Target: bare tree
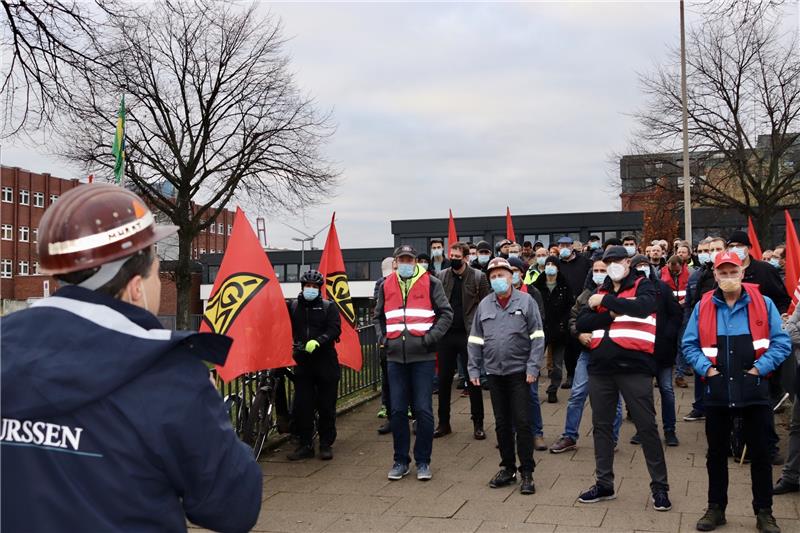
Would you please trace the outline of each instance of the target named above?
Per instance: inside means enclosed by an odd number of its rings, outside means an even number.
[[[191,3],[164,1],[138,7],[124,18],[111,18],[109,31],[92,46],[94,51],[105,58],[103,69],[72,71],[72,98],[68,113],[60,117],[57,129],[62,137],[61,154],[94,170],[103,169],[110,176],[114,163],[111,147],[119,100],[125,94],[127,109],[125,180],[179,227],[179,250],[175,276],[178,294],[178,327],[188,327],[191,241],[216,219],[211,210],[224,208],[237,194],[259,199],[264,205],[296,208],[330,192],[338,177],[319,151],[333,130],[329,116],[317,113],[313,100],[300,93],[290,73],[279,21],[257,16],[255,3],[248,8],[205,0],[197,0]]]
[[[687,43],[687,61],[689,136],[692,155],[692,200],[705,206],[736,209],[744,215],[753,217],[759,234],[764,242],[771,243],[770,220],[780,209],[800,205],[800,58],[795,37],[779,33],[777,25],[755,19],[744,23],[739,20],[720,18],[689,32]],[[640,77],[648,102],[645,108],[636,114],[640,127],[636,134],[638,152],[651,154],[652,162],[664,167],[680,165],[673,156],[678,149],[682,131],[679,50],[673,50],[670,63]]]

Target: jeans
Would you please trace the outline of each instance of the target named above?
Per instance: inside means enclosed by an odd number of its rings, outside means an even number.
[[[531,429],[530,402],[530,388],[526,382],[526,376],[525,372],[506,375],[488,375],[490,393],[496,426],[496,434],[501,457],[500,467],[516,471],[515,443],[520,465],[518,470],[523,473],[532,473],[535,465],[533,458],[533,434]]]
[[[529,385],[530,389],[530,404],[531,426],[534,437],[543,437],[543,421],[539,397],[538,388],[539,381],[537,378],[537,381]]]
[[[432,378],[435,368],[435,361],[426,361],[407,363],[388,361],[387,365],[390,388],[391,408],[390,422],[394,441],[394,462],[407,465],[411,462],[409,457],[410,435],[407,408],[410,404],[417,423],[417,430],[413,453],[416,464],[430,464],[431,458],[434,427],[432,405]]]
[[[439,425],[450,424],[452,383],[457,361],[467,358],[467,331],[448,331],[438,344],[439,354],[439,382],[438,409]],[[481,387],[473,385],[470,380],[467,385],[470,401],[471,416],[473,421],[483,423],[484,409]]]
[[[579,429],[586,400],[588,396],[588,374],[587,370],[589,355],[587,352],[581,352],[578,358],[573,379],[573,384],[568,401],[567,408],[565,426],[563,436],[569,437],[577,443],[579,436]],[[622,423],[622,402],[620,397],[617,406],[617,411],[613,427],[613,437],[614,443],[618,443],[620,430]]]
[[[789,483],[800,483],[800,397],[795,397],[789,429],[789,438],[787,459],[782,471],[782,478]]]
[[[656,375],[656,378],[661,397],[661,409],[663,432],[675,432],[676,426],[675,399],[672,377],[672,367],[666,367],[664,368],[659,368]]]
[[[642,445],[646,463],[651,479],[650,487],[652,492],[669,490],[664,452],[656,424],[653,396],[652,376],[643,374],[618,374],[614,375],[591,375],[589,381],[589,391],[593,420],[597,486],[614,490],[613,464],[614,460],[614,443],[612,435],[614,404],[619,402],[619,397],[621,393],[630,412]]]
[[[683,354],[682,347],[682,339],[686,328],[686,324],[683,324],[680,329],[677,341],[677,350],[675,362],[675,377],[683,377],[687,375],[689,369],[689,365]]]
[[[755,514],[760,509],[772,509],[772,469],[768,445],[768,436],[769,420],[773,416],[769,406],[750,406],[737,409],[708,406],[706,410],[706,435],[708,443],[707,462],[706,460],[709,483],[708,498],[709,504],[718,504],[724,509],[728,502],[727,492],[728,486],[728,455],[733,415],[741,415],[743,422],[743,435],[747,448],[747,452],[750,459],[751,483],[753,499],[752,503]]]

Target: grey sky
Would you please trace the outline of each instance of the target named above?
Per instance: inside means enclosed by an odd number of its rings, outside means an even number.
[[[335,209],[342,247],[391,245],[390,219],[446,217],[449,207],[458,216],[503,215],[508,204],[513,214],[608,210],[617,208],[618,203],[607,191],[610,153],[624,149],[634,124],[626,115],[642,103],[636,74],[666,57],[668,45],[678,44],[678,2],[614,3],[474,4],[265,4],[263,9],[282,19],[297,83],[315,97],[321,110],[331,109],[338,129],[325,151],[343,171],[341,185],[326,206],[309,206],[304,217],[276,217],[267,220],[268,239],[273,246],[291,246],[294,232],[277,222],[282,219],[311,233],[325,225]],[[63,165],[33,153],[31,148],[3,146],[3,162],[56,174]],[[323,245],[324,231],[315,244]]]

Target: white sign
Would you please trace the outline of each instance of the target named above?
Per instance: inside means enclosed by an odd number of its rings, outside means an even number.
[[[49,280],[44,280],[43,283],[43,295],[45,298],[50,296],[50,289]]]

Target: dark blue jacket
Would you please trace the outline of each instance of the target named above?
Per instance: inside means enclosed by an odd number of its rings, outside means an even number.
[[[262,474],[249,449],[235,436],[219,395],[210,382],[204,360],[223,363],[232,340],[220,335],[167,331],[149,311],[92,291],[70,286],[26,309],[2,319],[2,382],[0,440],[2,455],[2,531],[137,531],[186,531],[186,519],[211,530],[247,531],[255,524],[261,505]]]
[[[748,312],[749,296],[745,290],[732,308],[727,305],[721,292],[718,288],[711,300],[716,307],[717,321],[717,369],[721,374],[705,380],[704,401],[706,405],[717,406],[740,407],[751,405],[770,405],[769,389],[766,376],[777,368],[791,354],[791,340],[783,328],[779,312],[770,298],[763,295],[767,308],[770,333],[770,343],[768,349],[756,361],[749,327]],[[689,320],[682,341],[683,355],[700,376],[705,376],[711,366],[711,360],[703,354],[700,342],[698,325],[700,305],[696,305]],[[746,373],[752,367],[758,368],[759,377]]]

